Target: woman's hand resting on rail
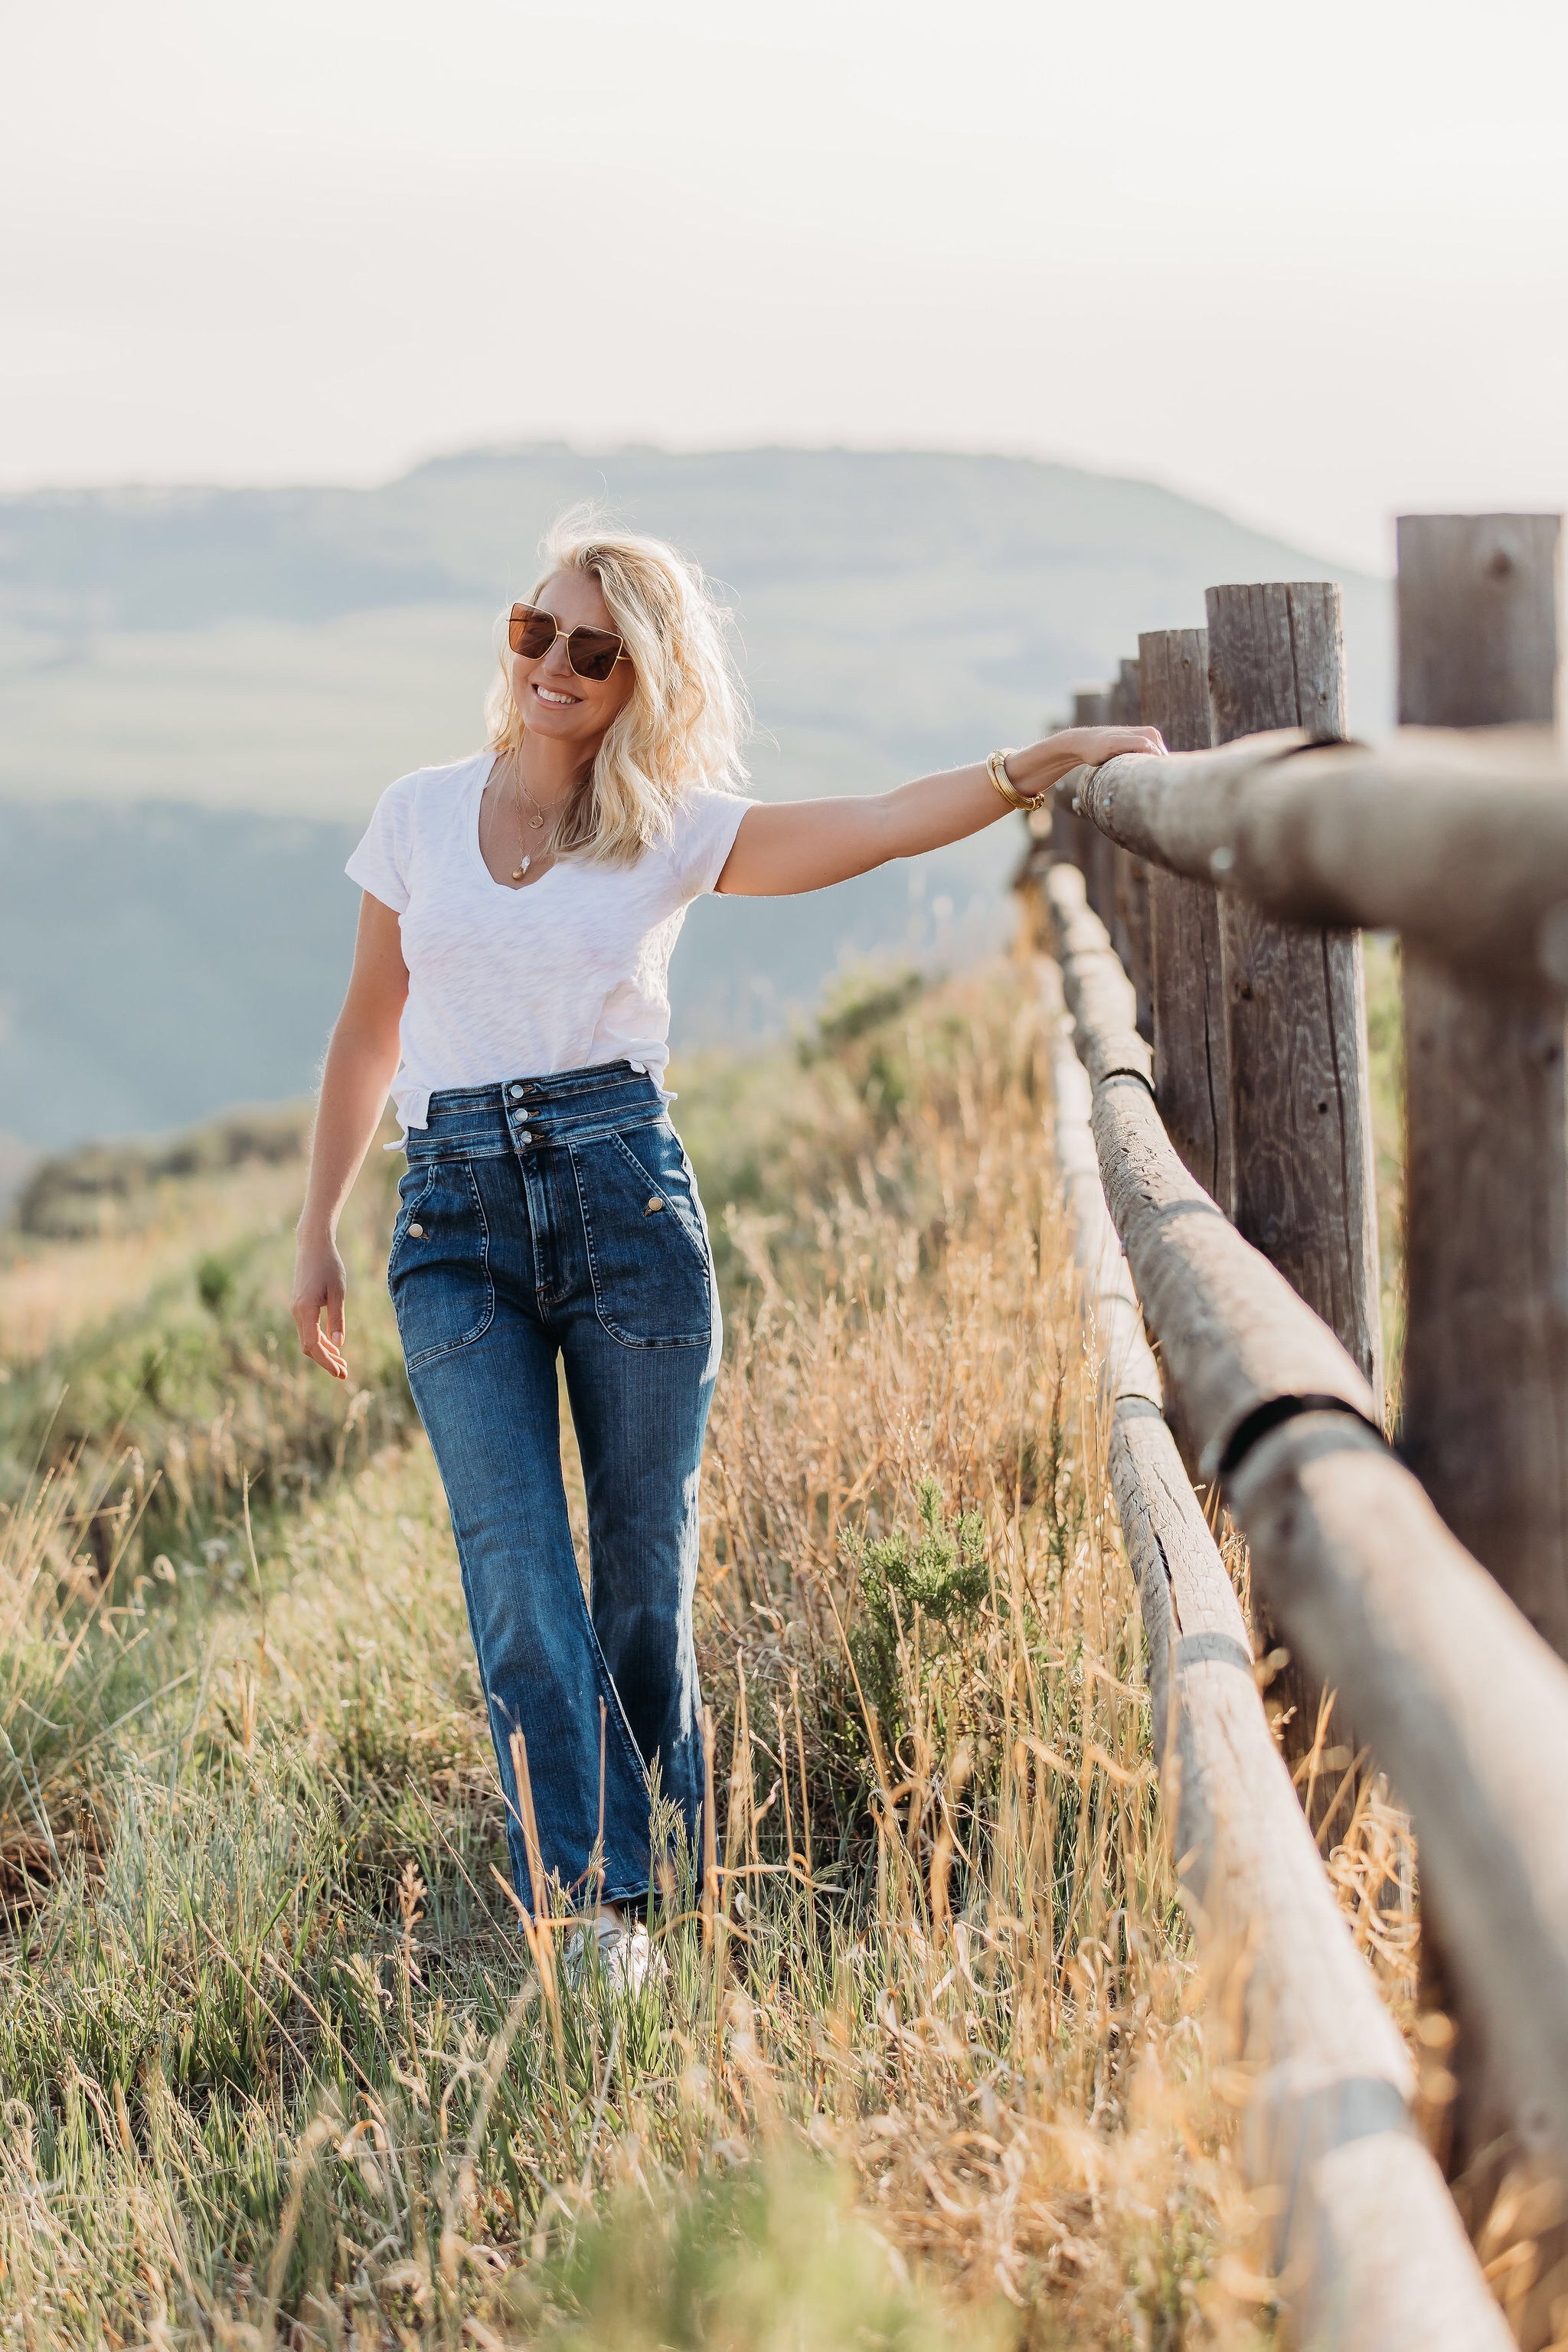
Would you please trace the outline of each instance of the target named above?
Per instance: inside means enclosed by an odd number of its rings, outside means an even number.
[[[717,887],[724,894],[762,897],[793,895],[820,888],[901,857],[916,856],[974,834],[1012,811],[982,762],[909,782],[881,794],[753,805],[745,813]],[[1022,797],[1037,799],[1077,766],[1100,763],[1123,753],[1163,754],[1166,749],[1156,728],[1100,727],[1067,729],[1007,756],[1006,774]]]
[[[1163,755],[1167,751],[1159,730],[1152,727],[1102,727],[1064,729],[1007,756],[1007,774],[1023,797],[1033,798],[1049,788],[1079,765],[1097,766],[1112,758],[1128,753]]]

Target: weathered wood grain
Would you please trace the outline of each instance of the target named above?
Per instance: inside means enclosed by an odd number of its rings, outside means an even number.
[[[1087,874],[1094,853],[1091,829],[1085,820],[1056,802],[1050,809],[1047,839],[1051,856],[1060,862],[1074,864]]]
[[[1116,919],[1112,927],[1113,942],[1133,982],[1137,1006],[1137,1024],[1140,1034],[1152,1043],[1153,1035],[1148,872],[1143,861],[1118,848],[1115,862]],[[1134,727],[1142,722],[1140,670],[1137,659],[1122,659],[1109,699],[1111,724]]]
[[[1087,859],[1084,865],[1089,906],[1106,925],[1108,934],[1112,931],[1115,916],[1115,846],[1095,830],[1089,835]],[[1110,698],[1109,688],[1079,690],[1073,696],[1072,724],[1077,728],[1109,724]]]
[[[1163,1685],[1163,1780],[1181,1874],[1218,1998],[1210,2010],[1235,2015],[1251,2092],[1242,2130],[1242,2162],[1262,2201],[1279,2201],[1271,2259],[1285,2281],[1290,2341],[1325,2347],[1503,2346],[1510,2342],[1433,2158],[1412,2127],[1410,2062],[1345,1927],[1250,1673],[1245,1624],[1168,1429],[1145,1402],[1119,1403],[1112,1423],[1110,1467],[1149,1639],[1152,1685]]]
[[[1075,1049],[1071,1019],[1065,1010],[1059,965],[1050,961],[1042,965],[1049,1017],[1055,1029],[1052,1059],[1055,1156],[1089,1322],[1100,1361],[1100,1402],[1108,1413],[1121,1401],[1143,1400],[1157,1412],[1162,1403],[1162,1383],[1120,1241],[1106,1208],[1090,1120],[1093,1082]]]
[[[1413,1815],[1425,1886],[1440,1907],[1445,1953],[1468,2010],[1487,2019],[1488,2043],[1510,2117],[1525,2148],[1568,2179],[1568,1842],[1563,1834],[1563,1789],[1568,1786],[1568,1671],[1443,1525],[1417,1482],[1376,1437],[1342,1414],[1304,1413],[1261,1436],[1226,1482],[1227,1503],[1251,1544],[1253,1569],[1289,1639],[1344,1698]]]
[[[1205,594],[1210,658],[1209,682],[1215,740],[1222,743],[1284,726],[1300,728],[1310,741],[1334,741],[1346,735],[1343,647],[1340,594],[1336,583],[1239,583],[1211,588]]]
[[[1226,892],[1219,901],[1234,1221],[1341,1339],[1382,1402],[1381,1309],[1362,941],[1359,932],[1282,923],[1238,893]],[[1222,740],[1279,727],[1300,726],[1309,740],[1335,740],[1346,732],[1340,592],[1332,583],[1218,587],[1207,593],[1210,694],[1216,735]],[[1274,1688],[1288,1758],[1299,1762],[1317,1740],[1327,1696],[1305,1661],[1280,1643],[1268,1619],[1267,1596],[1253,1588],[1254,1633],[1261,1653],[1282,1654]],[[1350,1732],[1342,1713],[1335,1736]]]
[[[1118,1073],[1132,1075],[1152,1090],[1153,1078],[1152,1049],[1135,1030],[1135,995],[1131,980],[1111,947],[1106,926],[1087,904],[1085,889],[1073,878],[1077,869],[1051,868],[1046,877],[1046,899],[1052,922],[1056,954],[1072,974],[1068,998],[1077,1029],[1078,1050],[1095,1085]]]
[[[1178,1159],[1155,1109],[1151,1075],[1136,1060],[1142,1045],[1131,1024],[1131,988],[1122,976],[1118,992],[1107,936],[1084,902],[1081,877],[1072,868],[1055,867],[1047,876],[1046,890],[1079,1050],[1095,1083],[1093,1125],[1106,1195],[1146,1312],[1158,1336],[1166,1382],[1179,1392],[1181,1411],[1205,1477],[1216,1475],[1240,1432],[1283,1400],[1331,1399],[1373,1423],[1378,1408],[1370,1385],[1336,1339],[1264,1257],[1243,1239]]]
[[[1568,1656],[1568,1046],[1563,998],[1539,992],[1480,986],[1412,949],[1403,958],[1405,1062],[1405,1329],[1400,1447],[1446,1520],[1561,1656]]]
[[[1381,1397],[1382,1354],[1376,1221],[1362,948],[1358,933],[1283,924],[1233,892],[1219,902],[1225,993],[1235,1222],[1337,1334]],[[1223,740],[1272,728],[1298,726],[1311,739],[1343,736],[1345,710],[1339,590],[1332,583],[1214,588],[1207,593],[1210,689],[1216,735]]]
[[[1542,984],[1500,984],[1449,969],[1414,941],[1402,958],[1405,1060],[1405,1270],[1407,1300],[1401,1447],[1453,1534],[1479,1559],[1560,1656],[1568,1656],[1568,1016],[1562,997]],[[1399,524],[1400,711],[1408,722],[1459,728],[1531,721],[1551,731],[1558,679],[1557,517],[1412,517]],[[1517,2151],[1508,2066],[1489,2003],[1479,2003],[1459,1966],[1448,1896],[1440,1885],[1431,1892],[1422,1952],[1424,1997],[1451,2013],[1458,2028],[1450,2155],[1479,2226]],[[1524,2317],[1527,2348],[1556,2335],[1548,2296]],[[1560,2222],[1540,2245],[1543,2271],[1568,2259],[1568,2231]]]
[[[1468,735],[1410,728],[1379,751],[1354,745],[1310,749],[1299,729],[1168,760],[1131,755],[1069,773],[1057,795],[1145,860],[1254,898],[1266,911],[1301,922],[1398,930],[1458,969],[1568,988],[1568,763],[1542,729],[1492,729]]]
[[[1185,1166],[1228,1214],[1233,1204],[1227,1077],[1218,911],[1214,887],[1144,861],[1149,899],[1151,984],[1156,1099],[1168,1132]],[[1142,720],[1159,727],[1165,742],[1175,752],[1205,749],[1212,740],[1206,630],[1146,632],[1139,637]]]
[[[1374,1425],[1376,1402],[1368,1383],[1335,1338],[1304,1306],[1276,1269],[1247,1243],[1183,1168],[1163,1133],[1151,1093],[1131,1077],[1116,1073],[1097,1087],[1093,1124],[1110,1203],[1160,1346],[1167,1380],[1176,1389],[1205,1479],[1221,1475],[1251,1425],[1287,1401],[1331,1400]]]
[[[1406,1120],[1406,1324],[1401,1447],[1447,1522],[1561,1654],[1568,1657],[1568,1026],[1562,1000],[1542,987],[1487,987],[1409,946],[1404,958]],[[1502,721],[1552,720],[1557,677],[1557,517],[1407,517],[1399,525],[1400,718],[1415,723],[1468,728]]]
[[[1400,517],[1396,525],[1399,585],[1397,620],[1400,718],[1426,726],[1459,728],[1521,724],[1552,727],[1556,721],[1560,655],[1558,591],[1562,518],[1554,513]]]
[[[1094,1087],[1092,1126],[1104,1193],[1160,1356],[1162,1382],[1202,1432],[1207,1469],[1223,1471],[1228,1502],[1252,1549],[1254,1578],[1313,1675],[1337,1689],[1410,1807],[1421,1843],[1425,1883],[1441,1908],[1467,1991],[1507,2039],[1506,2092],[1525,2147],[1568,2162],[1568,1840],[1562,1835],[1560,1786],[1568,1785],[1568,1672],[1446,1529],[1416,1482],[1370,1424],[1371,1391],[1332,1335],[1201,1192],[1165,1138],[1146,1082],[1118,1071]],[[1080,1038],[1085,1016],[1075,998],[1079,953],[1098,951],[1077,874],[1055,868],[1046,885],[1063,951],[1063,986]],[[1109,1069],[1121,1061],[1114,1036],[1100,1038],[1099,1059]],[[1533,2076],[1527,2053],[1548,2053]]]
[[[1101,1392],[1111,1416],[1110,1472],[1145,1629],[1157,1758],[1177,1869],[1219,1994],[1210,2013],[1232,2021],[1252,2089],[1242,2147],[1250,2179],[1275,2216],[1274,2269],[1286,2279],[1294,2341],[1339,2347],[1504,2347],[1510,2342],[1433,2163],[1410,2125],[1411,2064],[1352,1941],[1263,1714],[1240,1607],[1157,1404],[1159,1381],[1121,1249],[1105,1205],[1089,1122],[1090,1083],[1064,1038],[1054,1059],[1056,1154],[1102,1368]]]

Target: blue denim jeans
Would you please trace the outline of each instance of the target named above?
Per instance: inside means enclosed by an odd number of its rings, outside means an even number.
[[[512,1879],[525,1905],[532,1901],[510,1741],[522,1733],[542,1863],[574,1900],[639,1901],[650,1885],[650,1773],[697,1837],[703,1791],[701,1711],[692,1632],[700,1453],[722,1335],[708,1234],[693,1173],[652,1079],[619,1064],[433,1095],[426,1129],[410,1131],[388,1275],[413,1394],[434,1450],[451,1510],[468,1616],[506,1801]],[[585,1601],[571,1538],[560,1452],[557,1359],[561,1359],[586,1482],[592,1598]]]

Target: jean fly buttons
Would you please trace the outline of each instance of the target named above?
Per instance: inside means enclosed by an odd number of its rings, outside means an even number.
[[[661,1211],[664,1204],[660,1197],[656,1195],[650,1197],[646,1203],[645,1214],[650,1214]]]
[[[410,1237],[416,1239],[425,1238],[425,1227],[421,1223],[413,1222],[408,1226],[407,1231]]]

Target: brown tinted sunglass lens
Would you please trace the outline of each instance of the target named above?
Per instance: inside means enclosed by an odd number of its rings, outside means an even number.
[[[609,677],[623,648],[617,634],[588,627],[579,627],[564,635],[569,665],[582,679],[602,682]],[[521,603],[512,607],[509,623],[509,643],[512,653],[527,658],[540,658],[549,652],[559,631],[553,615]]]
[[[512,654],[536,659],[548,652],[555,635],[555,624],[552,616],[521,604],[512,606],[509,625],[509,641]]]
[[[586,627],[578,627],[571,632],[566,642],[571,667],[578,676],[586,680],[603,682],[610,677],[621,650],[621,641],[616,634]]]

